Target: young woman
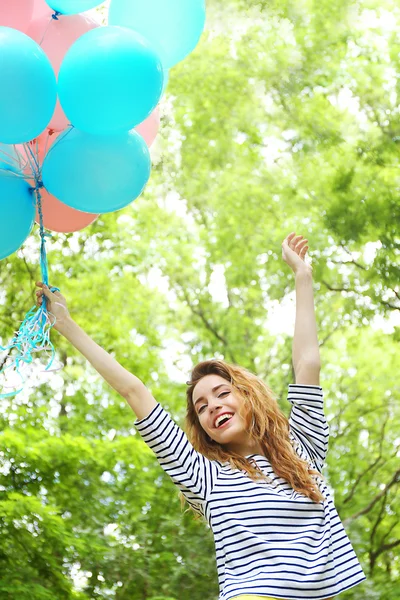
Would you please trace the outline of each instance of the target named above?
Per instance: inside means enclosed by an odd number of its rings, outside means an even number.
[[[296,285],[296,321],[293,345],[293,363],[296,382],[289,385],[288,399],[292,406],[289,420],[281,411],[271,391],[258,377],[241,367],[217,360],[204,361],[194,368],[187,390],[187,435],[180,429],[138,378],[128,372],[88,336],[70,317],[64,297],[38,283],[38,305],[44,294],[48,300],[48,309],[56,318],[55,328],[77,348],[112,387],[124,397],[138,417],[135,425],[145,442],[153,449],[162,467],[170,476],[194,511],[207,520],[214,534],[221,600],[311,599],[328,600],[365,580],[365,576],[340,520],[328,488],[320,472],[326,456],[328,440],[328,429],[323,410],[323,391],[319,384],[320,362],[312,287],[312,269],[304,261],[308,241],[292,232],[282,243],[282,258],[294,270]]]

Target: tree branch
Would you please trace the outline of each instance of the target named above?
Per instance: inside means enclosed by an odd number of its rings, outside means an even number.
[[[205,326],[224,346],[227,352],[230,356],[232,361],[236,364],[236,361],[229,347],[227,339],[218,332],[210,321],[206,317],[201,307],[197,308],[192,304],[188,295],[187,291],[183,288],[181,288],[186,302],[192,312],[200,318]]]
[[[375,461],[370,465],[362,472],[358,476],[352,487],[349,494],[347,496],[343,501],[343,505],[344,504],[350,501],[353,497],[357,487],[363,477],[375,467],[382,459],[382,453],[385,430],[389,417],[388,413],[383,423],[381,430],[381,435],[379,443],[379,454]]]
[[[355,291],[350,288],[338,288],[332,287],[329,283],[324,280],[321,280],[321,283],[326,286],[328,290],[333,291],[347,291],[345,292],[353,291]]]
[[[387,492],[392,486],[400,482],[400,469],[398,469],[393,476],[389,483],[385,485],[384,489],[380,493],[376,495],[370,503],[363,509],[343,521],[343,525],[346,526],[361,516],[370,512],[375,505]]]

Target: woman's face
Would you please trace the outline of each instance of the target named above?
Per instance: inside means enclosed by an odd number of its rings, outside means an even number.
[[[197,383],[193,391],[192,398],[193,404],[201,426],[208,435],[215,441],[222,445],[227,445],[233,449],[237,444],[241,445],[248,440],[248,434],[245,421],[239,415],[239,409],[243,404],[243,400],[239,397],[231,384],[221,376],[212,374],[204,377]]]

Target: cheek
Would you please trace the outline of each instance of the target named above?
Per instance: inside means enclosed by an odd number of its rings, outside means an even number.
[[[206,419],[205,416],[201,415],[198,415],[198,419],[200,427],[204,430],[207,431]]]

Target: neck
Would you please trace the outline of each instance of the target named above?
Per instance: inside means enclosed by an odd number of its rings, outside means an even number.
[[[263,449],[260,443],[254,440],[248,439],[244,443],[238,442],[231,442],[225,446],[226,450],[230,451],[243,456],[247,456],[251,454],[258,454],[264,456],[265,454]]]

